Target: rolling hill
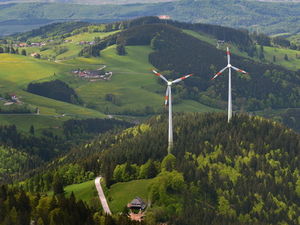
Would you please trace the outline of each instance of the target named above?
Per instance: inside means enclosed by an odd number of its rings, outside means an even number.
[[[221,78],[214,82],[210,81],[211,76],[226,62],[224,53],[225,45],[229,45],[232,49],[235,65],[248,71],[251,76],[233,76],[234,90],[233,94],[235,110],[252,112],[281,119],[288,108],[299,108],[298,86],[299,78],[297,71],[299,59],[294,57],[300,55],[299,51],[276,46],[264,46],[265,59],[259,59],[259,47],[248,32],[215,25],[180,23],[182,22],[160,20],[155,17],[146,17],[138,19],[108,24],[91,25],[79,22],[48,25],[39,29],[10,37],[10,41],[17,43],[26,41],[31,43],[43,43],[43,46],[29,46],[19,48],[19,52],[26,50],[27,55],[34,53],[40,54],[41,59],[35,59],[28,57],[10,54],[0,54],[3,58],[3,83],[7,84],[2,90],[2,94],[9,93],[15,93],[23,98],[33,108],[38,106],[43,115],[55,116],[54,121],[58,120],[56,116],[66,115],[70,117],[103,117],[103,113],[111,115],[142,116],[163,112],[162,97],[164,93],[164,87],[157,82],[151,71],[154,66],[165,74],[169,78],[174,78],[183,74],[194,73],[193,78],[183,83],[174,89],[175,111],[180,112],[184,111],[201,112],[222,110],[226,108],[226,79]],[[24,91],[30,83],[45,82],[58,79],[66,83],[75,91],[81,103],[76,105],[45,98]],[[111,79],[93,82],[79,77],[72,72],[76,70],[96,71],[101,68],[112,73]],[[118,55],[116,49],[119,44],[125,43],[126,55]],[[224,40],[226,43],[217,48],[217,40]],[[22,76],[23,63],[26,67],[27,76]],[[13,59],[18,62],[18,66],[11,67]],[[285,53],[289,57],[288,61],[284,59]],[[15,83],[8,84],[9,78]],[[23,129],[28,130],[31,124]],[[276,56],[276,62],[271,60]]]
[[[86,169],[104,175],[109,188],[107,192],[115,212],[119,212],[132,196],[122,191],[132,188],[136,189],[136,193],[151,201],[151,206],[147,211],[147,219],[174,224],[201,224],[231,224],[275,224],[279,221],[291,224],[297,224],[299,193],[298,157],[300,146],[300,139],[299,135],[277,123],[257,116],[236,115],[228,125],[225,114],[213,114],[186,113],[176,115],[174,122],[175,139],[173,155],[167,155],[167,119],[165,115],[152,118],[144,124],[124,131],[114,137],[107,136],[96,139],[83,149],[78,150],[63,158],[65,162],[76,162]],[[157,169],[154,175],[147,170],[152,161]],[[141,190],[140,184],[148,186],[147,190]],[[40,182],[37,176],[30,182]],[[81,186],[74,185],[74,191]],[[288,216],[288,212],[292,212],[292,216]]]

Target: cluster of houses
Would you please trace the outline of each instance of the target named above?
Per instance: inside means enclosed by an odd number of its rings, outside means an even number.
[[[80,40],[79,45],[94,45],[95,43],[95,41],[81,41]]]
[[[29,44],[27,43],[21,43],[15,44],[15,47],[22,47],[20,48],[25,47],[39,47],[44,46],[47,44],[44,42],[34,42]]]
[[[4,105],[6,106],[14,104],[20,104],[22,103],[19,99],[16,94],[10,94],[9,97],[9,99],[0,97],[0,100],[3,101],[4,101]]]
[[[76,70],[72,71],[72,73],[79,77],[84,79],[88,79],[92,82],[94,82],[100,80],[110,80],[113,74],[112,72],[106,72],[103,70],[105,67],[105,66],[100,69],[94,71],[84,70]]]

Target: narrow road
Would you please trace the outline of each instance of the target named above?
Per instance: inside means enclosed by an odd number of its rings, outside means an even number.
[[[111,212],[108,205],[107,201],[100,183],[101,177],[97,177],[95,180],[95,185],[98,192],[99,198],[103,208],[104,212],[110,215],[111,215]]]

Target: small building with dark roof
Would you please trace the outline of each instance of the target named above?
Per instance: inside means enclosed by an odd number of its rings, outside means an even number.
[[[137,197],[134,199],[129,203],[128,203],[127,207],[131,209],[139,209],[144,210],[147,206],[147,204],[139,197]]]

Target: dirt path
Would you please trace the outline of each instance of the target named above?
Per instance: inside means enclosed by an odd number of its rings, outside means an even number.
[[[107,201],[100,183],[101,177],[97,177],[95,180],[95,185],[98,192],[99,198],[103,208],[104,212],[110,215],[111,215],[111,212],[108,205]]]

